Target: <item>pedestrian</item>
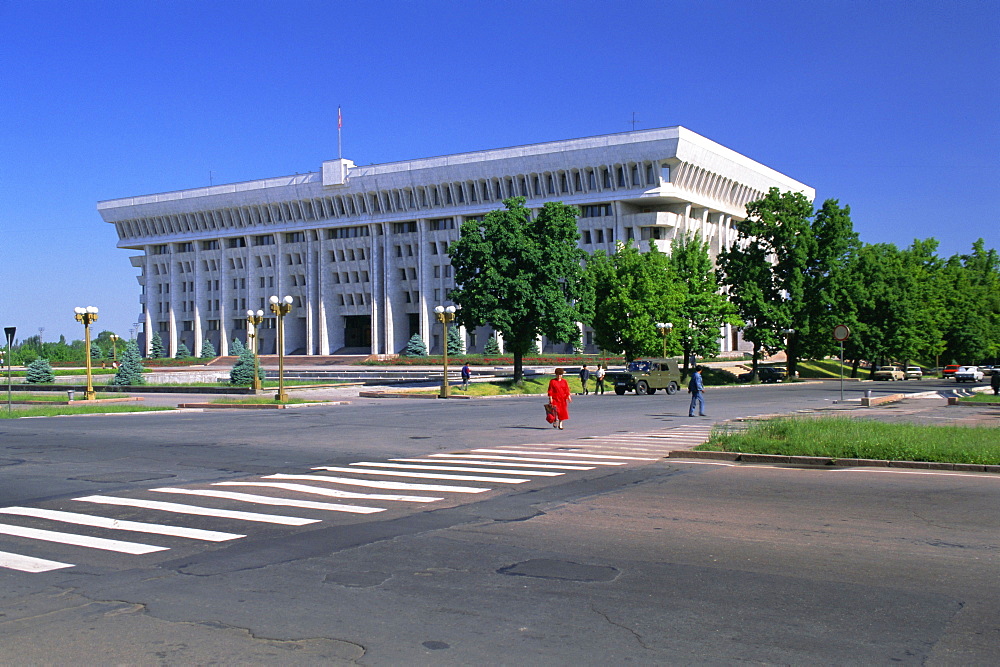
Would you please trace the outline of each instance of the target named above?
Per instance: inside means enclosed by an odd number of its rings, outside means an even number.
[[[588,383],[590,376],[590,372],[587,365],[584,364],[579,372],[579,376],[581,381],[582,389],[582,394],[585,395],[589,394],[588,387]]]
[[[565,372],[563,368],[556,368],[555,373],[556,377],[549,382],[547,394],[548,393],[550,404],[554,406],[555,410],[556,419],[553,423],[553,428],[563,429],[563,422],[569,418],[568,405],[572,400],[568,383],[563,376]]]
[[[468,386],[471,378],[471,370],[469,366],[468,362],[466,362],[461,369],[462,387],[463,390],[468,390]]]
[[[992,369],[990,385],[995,395],[1000,395],[1000,367],[996,367]]]
[[[704,387],[701,373],[703,366],[696,366],[690,380],[688,390],[691,395],[691,401],[689,409],[689,417],[693,417],[696,405],[699,407],[699,416],[705,416],[703,395]]]
[[[599,364],[595,373],[595,394],[603,394],[605,390],[604,381],[606,373],[606,366]]]

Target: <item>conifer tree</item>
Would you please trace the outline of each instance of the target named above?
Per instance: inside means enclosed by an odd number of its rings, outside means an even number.
[[[136,340],[129,340],[123,351],[119,356],[119,367],[111,384],[118,386],[134,386],[146,384],[143,375],[143,370],[142,359]]]
[[[483,350],[483,354],[489,356],[500,355],[501,353],[499,343],[495,336],[490,336],[486,342]]]
[[[234,338],[230,347],[230,354],[233,356],[240,356],[247,348],[240,339]]]
[[[403,354],[406,356],[427,356],[427,347],[420,335],[415,333],[409,340]]]
[[[151,342],[150,358],[156,359],[164,357],[164,348],[162,339],[158,332],[154,332]]]
[[[230,384],[237,386],[250,386],[253,381],[255,362],[255,358],[251,350],[244,347],[230,373]],[[265,374],[264,369],[258,366],[257,371],[258,377],[263,381]]]
[[[175,358],[179,359],[191,357],[191,353],[189,349],[184,342],[180,342],[177,348],[177,351],[175,355]]]
[[[53,370],[48,360],[43,358],[38,358],[28,365],[26,371],[26,383],[33,384],[54,383],[55,377]]]
[[[213,358],[218,355],[210,339],[204,339],[200,354],[200,358],[204,359],[209,358]]]
[[[448,327],[447,343],[448,355],[465,355],[465,346],[463,338],[458,327]]]

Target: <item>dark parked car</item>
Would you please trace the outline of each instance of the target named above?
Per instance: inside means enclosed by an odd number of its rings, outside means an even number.
[[[761,366],[757,368],[757,376],[760,382],[765,383],[773,383],[782,381],[787,378],[787,369],[779,366]],[[738,380],[750,382],[753,378],[752,371],[738,376]]]

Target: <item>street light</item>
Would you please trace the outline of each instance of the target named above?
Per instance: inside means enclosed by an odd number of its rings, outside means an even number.
[[[264,310],[257,310],[256,313],[252,310],[247,310],[248,334],[248,338],[252,343],[251,351],[254,357],[254,366],[252,386],[255,392],[261,391],[261,382],[259,376],[258,343],[257,329],[264,319]]]
[[[117,360],[116,349],[117,341],[121,339],[119,335],[113,333],[108,336],[111,341],[113,346],[113,367],[117,369]]]
[[[667,338],[673,327],[673,324],[668,322],[663,324],[663,322],[655,324],[660,333],[662,337],[663,341],[663,357],[666,358],[667,356]]]
[[[277,296],[271,296],[269,299],[271,312],[277,315],[278,319],[278,335],[277,342],[279,361],[279,386],[278,393],[274,399],[278,401],[288,401],[288,395],[284,392],[283,377],[284,333],[283,317],[290,312],[292,305],[294,299],[290,296],[286,296],[281,299]]]
[[[85,349],[86,365],[87,385],[85,393],[85,400],[94,400],[96,397],[92,382],[91,349],[90,325],[98,319],[98,308],[93,306],[74,308],[75,319],[83,324],[85,328]]]
[[[455,318],[456,306],[443,306],[439,305],[434,308],[437,319],[443,326],[443,377],[441,391],[438,397],[447,398],[450,396],[450,386],[448,380],[448,326]]]

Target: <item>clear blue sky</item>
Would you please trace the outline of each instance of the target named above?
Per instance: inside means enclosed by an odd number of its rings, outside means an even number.
[[[817,204],[830,197],[849,205],[862,241],[908,244],[916,237],[937,237],[944,255],[966,252],[977,237],[1000,248],[997,208],[1000,203],[1000,1],[888,0],[869,2],[736,0],[423,2],[195,2],[0,1],[0,287],[0,326],[17,326],[19,340],[45,327],[44,339],[83,337],[72,313],[74,306],[98,305],[102,315],[96,327],[126,334],[139,313],[137,275],[113,230],[95,211],[99,200],[203,186],[229,182],[314,171],[337,153],[336,108],[344,106],[343,156],[365,164],[625,131],[635,113],[637,129],[681,125],[817,188]]]

